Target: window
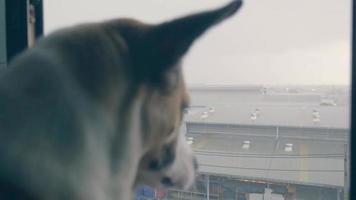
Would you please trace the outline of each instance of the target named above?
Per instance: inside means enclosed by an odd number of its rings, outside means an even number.
[[[174,199],[237,199],[241,200],[254,199],[304,199],[308,200],[319,199],[341,200],[348,196],[347,191],[349,180],[348,166],[350,162],[349,156],[350,104],[351,0],[340,1],[310,0],[289,1],[281,0],[260,1],[256,0],[246,0],[243,10],[236,16],[208,33],[197,42],[186,57],[184,69],[192,101],[191,107],[187,109],[185,122],[187,141],[195,150],[201,169],[194,189],[186,191],[171,189],[159,198]],[[85,21],[98,21],[104,19],[120,17],[133,17],[149,22],[158,22],[188,13],[221,5],[222,1],[214,0],[195,1],[181,0],[164,1],[160,0],[143,1],[135,0],[118,1],[106,0],[89,2],[82,0],[74,1],[45,1],[45,32],[50,32],[61,27]],[[154,189],[149,193],[146,188],[138,191],[139,198],[156,198]]]

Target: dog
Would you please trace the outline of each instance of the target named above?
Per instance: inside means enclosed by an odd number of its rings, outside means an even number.
[[[173,186],[186,189],[192,185],[197,169],[197,164],[192,151],[179,130],[183,116],[183,112],[189,104],[189,99],[182,74],[181,61],[195,40],[211,27],[232,15],[241,7],[242,1],[235,0],[221,8],[187,16],[159,24],[147,24],[131,19],[118,19],[97,23],[84,24],[59,30],[40,39],[34,46],[18,55],[0,77],[0,199],[54,200],[71,199],[95,200],[130,199],[136,186],[143,185],[158,187]]]

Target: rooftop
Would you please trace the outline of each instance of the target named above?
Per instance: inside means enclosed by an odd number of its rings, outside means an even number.
[[[191,106],[186,115],[186,121],[192,122],[213,123],[243,124],[254,125],[266,125],[283,126],[304,127],[349,128],[349,109],[350,111],[348,90],[344,88],[334,88],[312,89],[308,90],[307,88],[299,89],[288,88],[284,90],[280,88],[250,87],[245,86],[241,88],[239,87],[234,88],[230,87],[224,88],[217,87],[207,88],[195,88],[190,90],[191,100]]]
[[[275,181],[290,183],[331,187],[342,187],[344,183],[344,162],[345,148],[348,142],[349,120],[349,102],[348,89],[344,87],[329,87],[313,88],[309,87],[291,88],[286,89],[282,87],[277,88],[253,87],[244,86],[240,88],[226,87],[195,88],[190,91],[192,104],[185,117],[185,129],[200,164],[200,172],[245,178]]]

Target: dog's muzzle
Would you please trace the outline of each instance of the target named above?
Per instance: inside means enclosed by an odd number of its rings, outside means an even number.
[[[180,183],[177,183],[172,180],[172,178],[166,176],[161,179],[161,184],[166,187],[175,187],[173,186],[179,187],[184,187],[182,188],[186,187]],[[194,168],[194,177],[195,177],[198,171],[198,166],[199,168],[198,162],[195,156],[194,156],[192,160],[192,164]]]

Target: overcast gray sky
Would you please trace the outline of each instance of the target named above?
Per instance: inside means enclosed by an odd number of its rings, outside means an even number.
[[[205,34],[193,47],[184,60],[184,70],[188,84],[192,85],[201,84],[260,84],[264,85],[277,84],[349,84],[350,77],[351,5],[351,0],[245,0],[244,5],[238,14]],[[45,1],[45,29],[46,33],[66,26],[85,22],[96,21],[120,17],[133,17],[142,21],[156,23],[189,13],[219,6],[229,1],[225,0],[56,0],[54,1]]]

